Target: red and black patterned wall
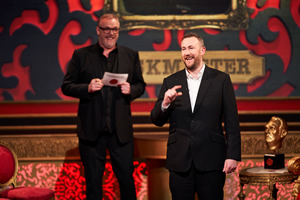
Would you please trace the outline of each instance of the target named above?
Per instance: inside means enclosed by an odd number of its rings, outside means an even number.
[[[14,0],[0,1],[0,101],[47,100],[60,100],[69,98],[61,94],[60,87],[65,71],[74,49],[82,47],[97,42],[97,36],[95,32],[98,17],[103,13],[104,0],[28,0],[24,1]],[[222,31],[210,29],[197,29],[193,31],[203,36],[208,50],[250,50],[254,55],[265,57],[265,76],[255,80],[250,84],[243,84],[235,85],[236,97],[300,97],[300,70],[299,66],[300,60],[300,0],[246,0],[250,18],[248,30],[232,31]],[[156,30],[140,29],[129,31],[121,31],[119,43],[140,51],[175,51],[180,50],[179,42],[187,30]],[[148,86],[143,98],[156,98],[158,91],[158,86]]]
[[[61,93],[60,88],[64,74],[74,49],[98,42],[95,30],[98,18],[103,12],[104,0],[0,0],[0,102],[12,102],[38,100],[65,100],[70,99]],[[247,0],[248,13],[250,18],[248,30],[232,31],[228,30],[224,31],[209,29],[198,29],[192,30],[204,38],[208,50],[249,50],[255,55],[265,57],[265,76],[255,80],[250,84],[243,84],[235,85],[236,97],[253,97],[300,98],[300,0]],[[19,167],[18,184],[25,185],[31,184],[36,186],[52,188],[56,193],[56,199],[85,199],[85,181],[81,164],[77,162],[59,163],[29,163],[23,162]],[[118,43],[132,48],[139,51],[179,51],[181,38],[189,30],[158,30],[140,29],[129,31],[121,31]],[[146,165],[144,161],[135,161],[135,171],[134,176],[137,188],[138,199],[147,199],[147,176]],[[44,110],[48,113],[54,112],[50,104],[48,109],[43,105],[35,104],[34,106],[13,104],[14,105],[5,104],[1,108],[0,114],[14,114],[23,109],[27,112],[41,112],[37,110]],[[106,199],[114,199],[118,196],[117,183],[108,162],[106,169],[104,188]],[[226,181],[225,190],[227,195],[233,197],[239,192],[238,175],[234,174]],[[268,195],[268,187],[262,188],[263,192],[259,193],[257,186],[248,186],[248,192],[255,199],[265,199]],[[159,86],[148,85],[142,98],[155,98],[159,91]],[[279,186],[279,193],[282,199],[290,199],[292,186]],[[239,169],[246,167],[263,166],[261,161],[246,160],[239,163]],[[133,111],[150,111],[152,104],[135,103]],[[300,109],[299,103],[286,105],[280,104],[283,109],[290,105],[289,110]],[[63,104],[64,111],[73,113],[77,110],[72,106],[69,110],[68,104]],[[238,106],[253,109],[259,108],[239,103]],[[255,106],[268,107],[264,102],[259,101]],[[62,112],[58,108],[56,112]],[[25,108],[29,107],[30,111]]]

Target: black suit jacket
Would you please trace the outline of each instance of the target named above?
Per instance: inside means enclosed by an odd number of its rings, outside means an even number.
[[[162,87],[159,96],[151,113],[151,118],[153,123],[158,126],[162,126],[169,120],[170,125],[168,142],[166,167],[171,170],[181,172],[189,170],[193,161],[196,169],[203,171],[222,170],[224,165],[225,159],[233,159],[239,161],[241,158],[241,141],[237,108],[234,91],[229,75],[206,66],[204,72],[193,114],[191,108],[185,70],[180,71],[164,79]],[[180,85],[183,87],[177,91],[182,92],[182,96],[178,96],[171,104],[166,112],[162,112],[161,107],[165,92],[176,85]],[[223,118],[225,126],[225,136],[222,127],[222,122]]]
[[[76,50],[74,52],[71,60],[61,88],[63,93],[68,96],[79,98],[80,100],[78,109],[77,134],[80,139],[95,141],[100,134],[103,122],[103,112],[105,112],[104,101],[101,90],[93,93],[88,93],[88,85],[93,78],[98,78],[102,79],[105,71],[105,66],[101,66],[100,55],[102,52],[98,43],[93,45]],[[136,98],[140,97],[144,92],[146,84],[143,79],[138,52],[130,49],[126,47],[118,46],[118,73],[128,73],[128,77],[127,82],[129,82],[131,86],[131,95],[123,95],[119,88],[116,96],[115,113],[113,116],[115,116],[116,133],[120,141],[124,143],[133,139],[133,132],[131,115],[130,102]]]

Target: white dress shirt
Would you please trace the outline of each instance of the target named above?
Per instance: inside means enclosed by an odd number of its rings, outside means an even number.
[[[203,62],[203,66],[202,68],[199,72],[197,76],[198,77],[194,77],[186,70],[187,81],[189,94],[190,98],[190,100],[192,112],[194,111],[194,109],[197,97],[200,85],[202,80],[203,74],[205,68],[205,64]]]
[[[199,72],[197,76],[197,78],[192,77],[192,75],[185,69],[186,72],[188,89],[189,93],[192,112],[194,111],[194,109],[198,93],[201,82],[203,76],[204,68],[205,70],[205,65],[203,62],[203,66],[202,68]],[[164,113],[167,110],[170,105],[170,104],[165,107],[162,105],[161,104],[161,109]]]

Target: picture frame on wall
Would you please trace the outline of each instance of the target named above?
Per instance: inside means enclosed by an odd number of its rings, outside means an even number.
[[[121,30],[144,29],[143,28],[162,30],[165,29],[175,29],[177,30],[186,29],[211,28],[225,30],[238,30],[247,29],[248,27],[249,18],[246,5],[246,0],[211,0],[209,1],[203,0],[130,0],[105,0],[104,13],[116,13],[120,18]]]

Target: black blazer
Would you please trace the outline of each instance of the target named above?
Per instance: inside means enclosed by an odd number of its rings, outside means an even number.
[[[170,125],[168,142],[166,167],[171,170],[181,172],[188,171],[193,161],[196,169],[203,171],[222,170],[224,165],[225,159],[232,159],[240,161],[241,157],[241,141],[239,124],[236,101],[233,87],[229,75],[206,66],[204,72],[193,114],[192,112],[190,102],[185,70],[180,71],[164,79],[162,87],[159,96],[151,113],[151,118],[153,123],[158,126],[162,126],[169,120]],[[166,112],[162,112],[161,107],[165,92],[176,85],[180,85],[183,87],[177,91],[182,92],[182,96],[178,96],[174,102],[173,101]],[[222,123],[223,117],[225,126],[225,137],[222,128]]]
[[[79,98],[80,100],[78,109],[77,134],[80,139],[95,141],[98,137],[101,131],[103,119],[103,113],[105,110],[103,106],[103,97],[101,93],[101,90],[93,93],[88,93],[88,85],[93,78],[98,78],[102,79],[105,71],[105,66],[101,66],[100,55],[102,52],[98,43],[93,45],[79,49],[74,51],[72,58],[69,65],[61,87],[63,94],[74,97]],[[128,73],[128,77],[127,82],[129,82],[131,86],[131,95],[123,95],[119,88],[116,97],[115,118],[116,132],[120,141],[124,143],[133,139],[133,133],[130,102],[136,98],[140,97],[144,92],[146,84],[143,79],[138,52],[122,46],[118,46],[118,73]]]

